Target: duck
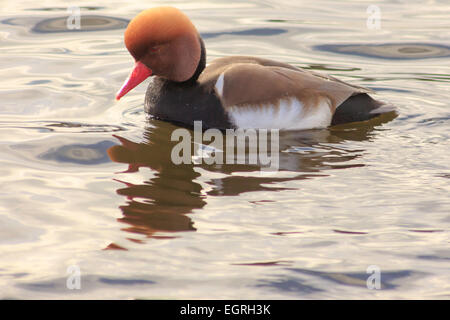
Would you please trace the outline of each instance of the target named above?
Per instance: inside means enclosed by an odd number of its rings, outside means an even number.
[[[319,129],[341,124],[359,121],[366,121],[383,113],[385,103],[373,99],[369,94],[374,93],[369,89],[344,82],[332,76],[264,58],[248,56],[227,56],[215,59],[207,64],[205,44],[195,26],[186,14],[174,7],[164,6],[144,10],[131,20],[124,33],[124,44],[135,61],[134,68],[116,95],[117,101],[146,79],[151,78],[145,96],[144,108],[147,114],[156,119],[170,122],[184,126],[193,127],[195,121],[201,121],[203,128],[232,129],[263,129],[296,130]]]

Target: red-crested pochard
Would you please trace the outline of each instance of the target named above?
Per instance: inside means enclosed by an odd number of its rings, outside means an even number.
[[[257,57],[233,56],[216,59],[206,66],[206,53],[204,44],[197,30],[188,17],[178,9],[171,7],[158,7],[143,11],[131,20],[125,32],[125,45],[136,61],[134,69],[117,94],[116,99],[120,98],[147,78],[153,76],[146,93],[145,102],[145,110],[155,118],[191,126],[195,120],[202,120],[205,128],[242,128],[296,130],[318,128],[324,128],[330,125],[367,120],[382,112],[382,103],[371,98],[368,94],[371,90],[343,82],[333,77],[295,67],[287,64]]]

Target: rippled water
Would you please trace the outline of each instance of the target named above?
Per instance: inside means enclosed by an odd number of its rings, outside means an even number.
[[[294,299],[337,298],[450,298],[449,194],[450,4],[446,1],[377,1],[381,16],[380,30],[367,27],[369,1],[314,1],[294,4],[290,1],[219,1],[171,2],[155,1],[148,5],[140,1],[83,2],[80,30],[67,30],[67,5],[65,1],[42,1],[2,2],[0,17],[0,115],[0,175],[0,298],[170,298]],[[128,20],[144,8],[166,3],[181,8],[194,20],[206,43],[209,59],[234,54],[257,55],[328,73],[379,92],[377,97],[397,106],[397,114],[388,114],[379,119],[321,130],[281,133],[280,173],[261,177],[258,167],[242,165],[210,166],[202,164],[175,166],[170,160],[172,124],[146,119],[142,108],[147,81],[117,103],[113,97],[134,64],[123,44],[123,32]],[[374,265],[381,269],[381,290],[369,290],[366,286],[367,268]],[[67,290],[68,267],[75,265],[81,269],[81,290]]]

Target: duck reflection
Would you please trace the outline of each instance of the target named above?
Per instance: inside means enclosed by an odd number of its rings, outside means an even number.
[[[115,179],[124,184],[123,188],[117,190],[118,194],[126,196],[127,200],[126,204],[120,207],[124,217],[118,220],[130,225],[125,231],[142,234],[152,238],[156,232],[195,231],[191,219],[185,215],[191,213],[193,209],[201,208],[206,204],[201,194],[202,186],[194,181],[199,175],[192,164],[174,165],[170,157],[171,151],[177,142],[172,142],[170,138],[172,131],[177,128],[172,125],[162,125],[156,122],[154,127],[146,130],[144,137],[144,142],[137,143],[120,136],[114,136],[122,143],[108,149],[108,155],[112,161],[128,164],[128,168],[124,173],[132,174],[138,172],[140,168],[149,168],[156,174],[153,178],[140,184],[131,183]]]
[[[132,233],[141,234],[151,238],[161,237],[158,233],[167,233],[196,230],[189,216],[194,210],[204,208],[208,197],[238,195],[244,192],[259,191],[279,191],[286,188],[271,186],[271,184],[292,180],[308,179],[318,176],[324,176],[328,170],[363,166],[364,164],[352,161],[359,158],[364,150],[349,149],[345,141],[362,141],[372,139],[375,127],[394,118],[396,114],[385,114],[368,122],[333,127],[323,130],[313,130],[293,132],[281,132],[279,138],[279,171],[266,176],[258,174],[261,168],[257,165],[241,164],[174,164],[171,158],[172,149],[180,142],[171,140],[172,132],[179,127],[169,123],[150,119],[142,142],[135,142],[120,136],[114,135],[121,144],[108,148],[108,155],[112,161],[127,164],[129,168],[120,175],[129,175],[134,181],[140,168],[149,168],[154,176],[147,181],[133,183],[118,179],[124,186],[116,191],[127,198],[126,203],[120,207],[124,216],[118,220],[129,225],[124,230]],[[204,171],[212,173],[220,173],[219,178],[201,177]],[[210,187],[207,192],[198,181],[200,176]],[[194,152],[199,150],[199,146],[194,146]],[[140,180],[142,172],[137,176]],[[218,174],[210,174],[214,177]]]

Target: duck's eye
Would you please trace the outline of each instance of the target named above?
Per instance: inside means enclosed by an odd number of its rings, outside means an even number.
[[[154,46],[152,47],[151,47],[147,50],[151,53],[155,53],[159,51],[160,47],[161,46]]]

